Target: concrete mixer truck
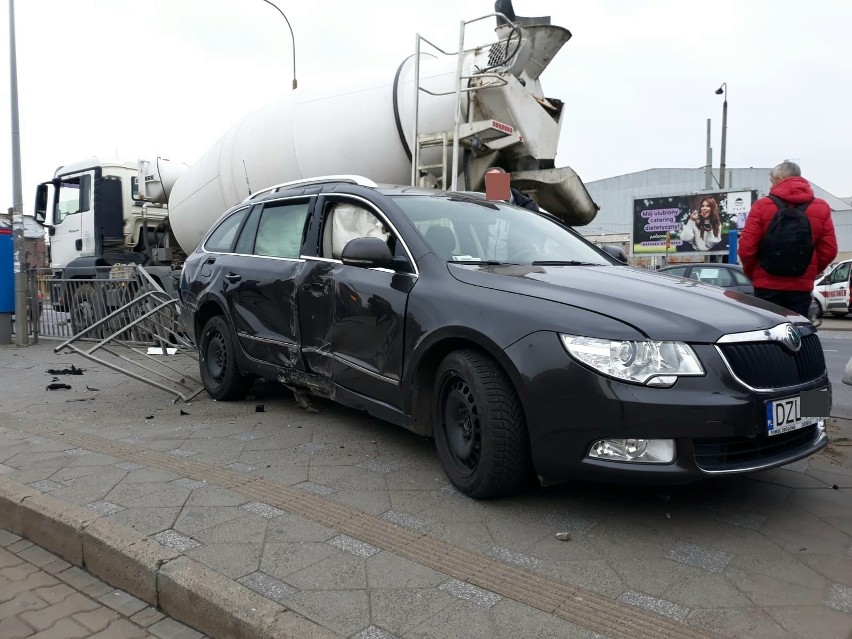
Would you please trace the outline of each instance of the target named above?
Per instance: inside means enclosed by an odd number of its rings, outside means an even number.
[[[57,279],[92,278],[100,269],[117,264],[141,264],[168,292],[175,292],[182,261],[221,213],[256,192],[279,183],[332,174],[359,174],[379,183],[418,185],[453,190],[483,190],[485,170],[496,165],[512,173],[512,186],[530,194],[542,207],[571,225],[586,225],[598,211],[573,169],[556,166],[556,151],[564,115],[563,102],[544,93],[539,77],[571,35],[567,29],[550,24],[550,17],[528,18],[516,16],[510,0],[497,0],[495,13],[463,23],[458,51],[445,51],[417,34],[415,52],[404,59],[391,76],[358,86],[297,90],[235,123],[194,165],[187,167],[163,160],[128,162],[92,158],[61,167],[50,180],[38,186],[34,216],[49,228],[52,272]],[[496,41],[469,49],[463,41],[466,25],[496,18]],[[58,303],[72,305],[79,300],[65,300]]]

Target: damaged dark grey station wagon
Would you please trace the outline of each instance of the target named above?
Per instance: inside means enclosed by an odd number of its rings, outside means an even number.
[[[813,326],[804,318],[748,295],[624,266],[551,216],[468,195],[403,187],[379,187],[362,177],[316,179],[267,189],[224,213],[185,263],[180,290],[184,321],[199,348],[201,373],[208,395],[219,400],[242,399],[258,376],[331,399],[435,439],[438,455],[448,477],[463,493],[482,498],[514,493],[534,475],[544,484],[576,477],[616,481],[685,481],[775,467],[807,456],[826,446],[825,418],[803,416],[802,397],[822,397],[825,416],[830,402],[830,387],[821,345]]]

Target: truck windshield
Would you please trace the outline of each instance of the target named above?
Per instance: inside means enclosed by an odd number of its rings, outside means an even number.
[[[63,178],[59,183],[58,195],[56,203],[55,215],[55,219],[57,223],[61,222],[67,215],[75,214],[89,210],[89,192],[91,181],[90,175],[81,175],[73,178]]]
[[[597,248],[544,215],[499,202],[442,196],[406,196],[390,196],[413,223],[434,253],[442,260],[460,262],[492,262],[522,264],[537,262],[571,265],[581,264],[596,265],[612,265],[612,261],[602,255]]]

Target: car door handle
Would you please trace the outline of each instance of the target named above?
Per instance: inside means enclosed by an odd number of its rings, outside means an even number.
[[[229,282],[233,283],[237,282],[241,280],[241,275],[234,273],[229,273],[224,276],[224,279],[228,281]]]

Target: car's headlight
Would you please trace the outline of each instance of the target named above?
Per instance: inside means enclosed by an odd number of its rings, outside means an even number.
[[[680,376],[699,376],[704,374],[703,368],[690,346],[681,342],[613,340],[561,334],[561,339],[568,353],[578,361],[608,376],[634,383],[660,387],[671,387]]]

